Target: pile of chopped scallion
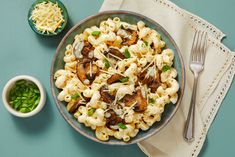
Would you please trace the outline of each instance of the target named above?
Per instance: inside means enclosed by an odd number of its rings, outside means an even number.
[[[15,84],[11,89],[9,95],[9,102],[12,107],[13,108],[18,111],[24,113],[30,112],[36,108],[39,103],[40,99],[40,92],[38,88],[33,82],[24,80],[20,80],[15,83]]]

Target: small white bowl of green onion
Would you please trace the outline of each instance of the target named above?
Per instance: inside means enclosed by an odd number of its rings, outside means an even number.
[[[46,98],[46,94],[44,89],[41,83],[35,78],[31,76],[25,75],[19,75],[9,80],[5,86],[2,93],[2,98],[5,108],[12,114],[18,117],[30,117],[36,114],[41,111],[41,110],[45,104]]]

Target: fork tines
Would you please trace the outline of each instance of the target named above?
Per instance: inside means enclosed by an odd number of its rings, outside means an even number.
[[[191,61],[194,62],[201,62],[199,63],[204,64],[205,55],[207,42],[207,32],[199,30],[196,30],[193,40],[192,48],[191,53]]]

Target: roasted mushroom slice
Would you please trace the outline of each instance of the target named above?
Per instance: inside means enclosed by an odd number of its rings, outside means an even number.
[[[81,54],[86,58],[93,58],[94,55],[93,54],[94,52],[93,51],[94,49],[92,45],[87,41],[85,41],[84,44],[83,49],[82,47]]]
[[[114,83],[119,82],[121,78],[125,78],[121,75],[119,74],[113,74],[107,81],[108,84],[110,84]]]
[[[125,57],[119,50],[114,48],[110,48],[108,52],[108,54],[112,54],[113,55],[121,59],[125,59]],[[112,55],[110,55],[110,56],[111,56]]]
[[[78,78],[84,83],[84,82],[87,78],[86,77],[86,72],[84,67],[84,63],[79,61],[77,64],[76,73]]]
[[[102,86],[100,89],[100,93],[102,101],[106,102],[107,103],[112,103],[114,101],[115,97],[116,96],[114,96],[108,93],[110,92],[106,91],[108,90],[106,86]]]
[[[89,102],[91,98],[85,97],[82,91],[81,95],[83,99],[84,97],[85,102]]]
[[[109,127],[111,126],[109,125],[117,125],[117,124],[122,122],[124,120],[118,116],[111,108],[110,110],[106,111],[105,115],[106,119],[106,126]]]
[[[161,85],[160,76],[160,75],[158,72],[155,77],[151,76],[152,77],[149,77],[147,84],[149,88],[150,88],[152,93],[156,92],[157,88]]]
[[[157,89],[160,85],[160,83],[155,80],[149,85],[149,89],[150,88],[152,93],[155,93]]]
[[[99,73],[99,68],[94,64],[92,64],[90,59],[86,59],[85,57],[85,59],[78,61],[76,70],[77,76],[84,84],[88,84],[92,82],[97,74]]]
[[[130,107],[132,105],[136,102],[135,97],[135,95],[130,95],[128,94],[123,97],[123,102],[126,104],[124,105]]]
[[[129,94],[124,96],[123,101],[126,104],[124,105],[129,107],[134,104],[135,104],[134,107],[134,111],[138,112],[142,112],[146,110],[147,106],[147,101],[143,96],[140,89],[139,89],[136,91],[138,92],[133,95],[129,95]]]
[[[78,102],[77,102],[72,101],[68,103],[66,109],[67,107],[67,111],[70,113],[72,113],[76,112],[77,108],[82,105],[83,104],[81,104]]]
[[[127,45],[128,46],[132,45],[136,43],[138,39],[138,35],[137,32],[129,29],[125,30],[127,31],[129,36],[128,37],[123,39],[122,45]]]
[[[96,78],[95,77],[99,72],[99,67],[98,69],[97,65],[93,64],[90,62],[91,63],[86,63],[85,66],[86,78],[91,81],[92,81]]]
[[[146,76],[147,73],[146,70],[144,71],[138,75],[138,81],[142,83],[142,84],[146,84],[147,81]]]
[[[134,111],[139,112],[144,112],[146,110],[147,106],[147,101],[143,96],[140,89],[138,89],[136,95],[135,94],[135,99],[137,102],[135,106],[134,107]]]
[[[150,91],[154,93],[154,91],[155,93],[157,89],[160,85],[160,76],[159,72],[157,73],[155,77],[151,76],[148,76],[146,77],[147,72],[145,71],[143,72],[138,76],[138,80],[143,84],[147,84],[147,86],[152,90]]]

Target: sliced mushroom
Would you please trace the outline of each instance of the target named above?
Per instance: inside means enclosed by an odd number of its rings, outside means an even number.
[[[147,86],[152,90],[150,91],[154,93],[155,92],[156,92],[157,89],[160,85],[160,75],[158,72],[155,77],[151,76],[146,77],[147,72],[145,71],[141,73],[138,77],[139,81],[143,84],[147,84]]]
[[[77,68],[76,70],[77,76],[83,83],[88,84],[92,82],[97,74],[99,73],[99,68],[94,64],[92,64],[91,63],[91,59],[83,58],[85,59],[81,60],[77,63]],[[90,66],[91,68],[91,69],[90,71]],[[91,64],[91,65],[91,66],[89,65]]]
[[[152,93],[156,92],[157,88],[161,85],[160,81],[158,79],[154,79],[153,82],[149,85],[149,89],[150,88]]]
[[[119,74],[113,74],[107,81],[108,84],[110,84],[114,83],[119,82],[122,77],[123,79],[123,76]]]
[[[82,47],[81,54],[86,58],[93,58],[94,55],[90,53],[95,53],[93,51],[94,49],[92,45],[87,41],[85,41],[84,44],[83,49]]]
[[[100,89],[100,93],[102,101],[106,102],[107,103],[112,103],[114,100],[115,98],[116,97],[110,94],[109,93],[107,90],[106,86],[102,86]]]
[[[134,111],[138,112],[142,112],[146,110],[147,106],[147,101],[143,96],[140,89],[139,89],[136,91],[138,92],[133,95],[129,95],[129,94],[124,96],[123,101],[126,104],[124,105],[129,107],[132,106],[134,104],[135,104],[134,107]]]
[[[78,78],[83,82],[87,79],[86,77],[86,73],[83,62],[78,62],[77,64],[76,73]]]
[[[143,96],[140,89],[138,89],[137,92],[136,96],[135,94],[135,99],[137,102],[135,106],[134,107],[134,111],[139,112],[144,112],[146,110],[147,106],[147,101]]]
[[[129,36],[126,38],[124,38],[122,44],[125,45],[129,46],[135,44],[136,43],[138,39],[138,35],[137,32],[129,29],[127,30],[125,31],[127,31]]]
[[[110,48],[108,52],[109,53],[115,56],[116,56],[121,59],[125,59],[125,57],[119,50],[114,48]]]
[[[81,93],[82,96],[86,102],[89,102],[91,98],[85,97],[83,93]]]
[[[72,113],[76,112],[77,108],[82,105],[83,104],[81,104],[78,102],[71,102],[73,101],[69,102],[66,108],[67,108],[68,112]]]
[[[141,84],[146,84],[147,83],[146,74],[147,74],[146,70],[144,71],[138,75],[138,78],[139,82],[143,83]]]
[[[86,78],[91,81],[92,81],[96,78],[94,77],[98,74],[99,70],[99,67],[98,69],[97,65],[89,63],[86,63],[85,66]]]
[[[118,116],[111,108],[110,110],[106,111],[106,114],[110,116],[106,118],[106,126],[110,127],[110,125],[117,125],[117,124],[122,122],[124,120]]]
[[[136,102],[135,97],[135,95],[130,95],[128,94],[123,97],[123,102],[126,104],[124,105],[130,107],[132,105]]]

